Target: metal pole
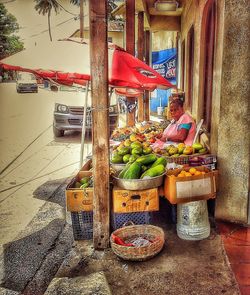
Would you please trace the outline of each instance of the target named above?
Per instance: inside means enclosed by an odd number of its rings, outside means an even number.
[[[83,162],[84,148],[85,137],[86,127],[86,120],[87,104],[88,95],[89,85],[89,81],[87,81],[85,93],[85,97],[84,106],[83,116],[82,131],[81,143],[80,158],[80,164],[79,169],[83,168],[82,167]]]

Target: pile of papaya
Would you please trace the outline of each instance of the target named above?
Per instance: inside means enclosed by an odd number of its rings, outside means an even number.
[[[144,155],[140,156],[137,158],[132,162],[128,162],[123,170],[119,172],[118,178],[127,179],[146,179],[159,176],[165,173],[166,159],[163,157],[158,157],[154,154],[147,154],[149,155]]]
[[[120,144],[117,148],[113,150],[111,157],[111,163],[116,164],[122,164],[131,163],[135,161],[138,158],[143,155],[147,155],[152,153],[152,148],[150,147],[150,143],[146,142],[142,142],[137,139],[138,140],[132,141],[129,139],[127,139]],[[131,139],[133,139],[132,136]]]
[[[159,154],[166,157],[183,157],[194,154],[203,154],[207,152],[207,149],[200,143],[195,143],[191,146],[186,145],[183,143],[179,143],[177,146],[173,145],[169,145],[165,148],[164,149],[156,148],[153,151],[154,153]]]

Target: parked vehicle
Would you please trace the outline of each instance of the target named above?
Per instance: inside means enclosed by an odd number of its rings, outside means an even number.
[[[56,103],[55,106],[54,113],[53,132],[55,137],[63,137],[66,130],[70,130],[81,131],[83,122],[83,114],[84,108],[81,106],[69,106],[64,104]],[[117,105],[111,105],[109,109],[109,113],[110,131],[111,132],[117,127],[118,121],[118,110]],[[92,112],[90,107],[87,107],[86,118],[86,132],[91,132],[92,128]]]
[[[38,86],[36,78],[32,73],[22,72],[18,72],[17,74],[16,85],[16,89],[18,93],[25,92],[38,92]]]

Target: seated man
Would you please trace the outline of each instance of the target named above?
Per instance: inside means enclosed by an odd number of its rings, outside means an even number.
[[[173,120],[171,122],[168,126],[163,132],[162,136],[160,139],[161,142],[177,143],[184,142],[185,145],[192,145],[195,136],[196,130],[195,122],[194,121],[192,117],[184,111],[183,106],[183,101],[179,98],[172,100],[170,104],[170,113]],[[160,141],[156,141],[156,144],[160,145]]]

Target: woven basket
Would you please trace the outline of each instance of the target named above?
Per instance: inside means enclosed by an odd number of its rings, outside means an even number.
[[[165,239],[164,236],[164,231],[159,227],[151,225],[133,225],[129,226],[126,226],[118,229],[113,232],[110,237],[111,247],[114,253],[121,258],[125,260],[140,261],[144,261],[149,259],[153,257],[161,251],[163,247]],[[141,237],[146,238],[153,242],[147,246],[137,247],[123,246],[115,243],[113,238],[113,234],[118,237],[127,242],[132,239],[137,237]]]

